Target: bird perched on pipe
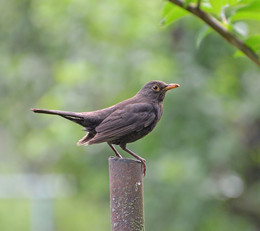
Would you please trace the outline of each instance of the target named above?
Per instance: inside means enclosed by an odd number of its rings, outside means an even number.
[[[118,145],[123,149],[142,163],[144,176],[146,171],[146,164],[144,159],[133,152],[126,147],[127,143],[133,142],[143,137],[152,131],[162,116],[163,108],[163,101],[167,91],[181,86],[178,84],[167,84],[161,81],[150,81],[142,87],[142,89],[134,96],[117,104],[107,108],[95,111],[87,112],[75,112],[51,110],[39,109],[30,109],[36,113],[40,113],[58,115],[81,125],[87,133],[83,138],[78,141],[77,145],[88,145],[106,142],[112,149],[115,153],[117,157],[122,158],[122,157],[113,145]]]

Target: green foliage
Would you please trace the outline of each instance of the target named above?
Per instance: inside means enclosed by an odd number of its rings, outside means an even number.
[[[188,14],[188,12],[179,7],[176,6],[171,4],[170,2],[166,2],[163,9],[162,16],[163,18],[161,22],[163,26],[167,26],[172,23],[172,22],[177,20]]]
[[[242,20],[248,19],[251,20],[260,20],[260,15],[259,17],[260,9],[260,2],[255,0],[256,1],[253,1],[248,4],[242,5],[243,4],[237,6],[239,7],[235,6],[237,9],[233,15],[231,17],[231,21]]]
[[[254,52],[258,53],[260,51],[258,46],[255,46],[255,38],[260,35],[260,31],[254,29],[248,33],[243,30],[236,30],[235,26],[236,22],[243,22],[244,27],[249,28],[251,21],[260,21],[260,2],[257,0],[246,0],[242,1],[234,0],[213,0],[205,1],[207,0],[201,2],[201,8],[213,16],[225,27],[232,33],[238,33],[238,34]],[[166,2],[163,10],[162,17],[166,21],[165,25],[169,25],[174,22],[180,19],[188,13],[188,12],[180,14],[176,8],[181,8],[169,2]],[[209,31],[205,34],[203,28],[201,33],[199,33],[197,41],[197,45],[201,43],[202,39],[209,33]],[[184,9],[189,4],[197,4],[196,1],[189,1],[184,1]],[[164,9],[167,8],[167,10]],[[176,11],[176,13],[173,12]],[[258,25],[259,28],[259,22]]]
[[[158,79],[169,83],[175,82],[182,86],[166,95],[163,117],[153,132],[142,140],[128,146],[147,160],[147,175],[144,179],[146,230],[153,231],[191,230],[210,231],[247,231],[259,230],[260,210],[260,181],[259,177],[260,165],[260,87],[259,69],[247,59],[233,58],[233,48],[213,33],[209,33],[197,49],[194,44],[198,35],[202,38],[207,34],[207,29],[199,33],[204,24],[192,17],[184,17],[180,23],[162,30],[158,23],[161,17],[159,10],[161,6],[161,1],[124,1],[114,0],[101,2],[93,0],[9,0],[0,2],[0,109],[0,231],[28,231],[35,215],[32,209],[32,201],[28,198],[10,196],[21,189],[21,181],[9,187],[5,176],[16,174],[61,175],[67,178],[68,184],[62,191],[70,189],[70,193],[53,197],[53,215],[55,231],[110,230],[109,202],[108,156],[114,154],[106,144],[79,147],[75,144],[85,133],[82,128],[60,117],[33,114],[29,109],[33,107],[77,111],[90,111],[109,106],[134,95],[147,81]],[[248,34],[245,38],[255,49],[259,49],[259,36],[251,37],[259,34],[258,22],[244,21],[248,27]],[[255,3],[251,0],[243,0],[229,7],[236,9]],[[46,196],[52,187],[45,191],[37,188],[37,180],[31,188]],[[165,9],[165,19],[173,11],[169,4]],[[230,19],[234,14],[226,8]],[[123,156],[129,158],[129,154],[119,151]],[[46,220],[48,214],[44,213],[41,218]],[[197,0],[189,3],[196,4]]]
[[[255,51],[259,53],[260,53],[260,35],[255,35],[253,36],[252,36],[245,40],[245,43],[249,46]]]
[[[205,26],[201,28],[197,37],[196,46],[199,47],[204,38],[208,35],[213,31],[212,28],[208,27],[209,26]]]

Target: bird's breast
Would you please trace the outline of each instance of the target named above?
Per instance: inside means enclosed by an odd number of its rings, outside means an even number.
[[[157,122],[160,120],[163,112],[163,102],[159,102],[161,103],[158,103],[157,107],[155,109],[157,117]]]

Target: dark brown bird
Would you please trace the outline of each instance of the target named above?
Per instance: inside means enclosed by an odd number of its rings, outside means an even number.
[[[88,132],[82,139],[78,141],[77,145],[89,145],[98,143],[107,142],[108,144],[119,158],[123,158],[122,157],[112,144],[119,145],[122,149],[141,161],[143,165],[143,172],[145,175],[146,167],[145,160],[127,148],[125,144],[133,142],[143,137],[153,130],[162,115],[163,109],[163,101],[168,90],[176,88],[180,86],[179,84],[167,84],[161,81],[151,81],[144,85],[142,89],[133,97],[110,107],[100,110],[89,112],[81,112],[81,113],[62,111],[38,109],[31,109],[33,112],[38,113],[51,114],[58,115],[79,124],[84,127],[84,130]]]

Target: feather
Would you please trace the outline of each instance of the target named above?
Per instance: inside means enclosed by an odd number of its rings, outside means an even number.
[[[102,121],[100,125],[98,125],[95,129],[97,133],[92,139],[87,142],[90,146],[90,144],[105,142],[109,142],[117,139],[133,132],[139,131],[148,126],[153,122],[156,116],[154,109],[152,105],[147,103],[140,103],[138,104],[132,104],[128,105],[123,109],[119,109],[110,114],[107,118]]]

